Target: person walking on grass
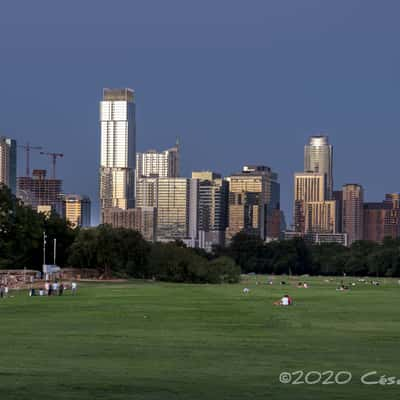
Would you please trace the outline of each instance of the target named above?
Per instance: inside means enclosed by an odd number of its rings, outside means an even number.
[[[56,296],[58,294],[58,290],[59,286],[57,281],[56,281],[52,284],[53,294]]]
[[[76,295],[77,293],[77,284],[75,281],[71,283],[71,285],[72,295]]]
[[[3,298],[4,296],[4,286],[2,283],[0,286],[0,298]]]

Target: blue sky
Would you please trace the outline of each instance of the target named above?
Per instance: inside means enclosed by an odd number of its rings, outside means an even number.
[[[181,136],[183,173],[189,175],[193,169],[213,169],[226,175],[240,169],[246,162],[270,165],[280,175],[282,207],[287,215],[291,213],[293,173],[303,168],[303,147],[309,135],[322,132],[328,134],[334,147],[334,178],[336,187],[349,182],[362,183],[368,200],[381,200],[386,192],[400,191],[397,168],[398,150],[400,146],[399,23],[400,1],[340,0],[333,1],[279,0],[129,1],[21,1],[2,1],[0,16],[0,134],[42,145],[49,151],[63,152],[65,156],[58,164],[58,174],[65,182],[65,191],[88,194],[92,198],[97,221],[99,142],[98,105],[103,87],[132,87],[137,92],[137,149],[166,148],[173,144],[177,135]],[[50,167],[49,159],[36,154],[32,158],[32,167]],[[24,166],[24,154],[20,152],[20,175]]]

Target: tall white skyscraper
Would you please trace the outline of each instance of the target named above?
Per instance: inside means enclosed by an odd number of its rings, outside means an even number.
[[[16,194],[16,140],[4,137],[0,137],[0,183],[7,185],[11,189],[12,193]]]
[[[100,177],[100,195],[101,209],[116,207],[123,209],[134,208],[134,188],[135,174],[136,140],[135,101],[135,92],[131,89],[125,88],[123,89],[103,89],[103,99],[100,103],[101,152]]]
[[[304,172],[312,172],[320,174],[324,174],[325,180],[325,200],[329,200],[332,199],[333,187],[333,146],[329,144],[329,140],[328,136],[310,136],[309,144],[305,145],[304,152]]]

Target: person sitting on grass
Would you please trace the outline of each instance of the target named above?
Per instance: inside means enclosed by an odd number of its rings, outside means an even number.
[[[283,306],[288,306],[293,304],[293,302],[292,298],[288,295],[284,295],[281,299],[273,303],[274,305]]]

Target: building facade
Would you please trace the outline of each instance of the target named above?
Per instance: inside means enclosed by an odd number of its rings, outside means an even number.
[[[337,233],[336,206],[336,202],[332,200],[330,201],[308,202],[305,203],[305,226],[304,233]]]
[[[389,193],[391,194],[386,194],[384,202],[387,208],[385,219],[384,236],[389,237],[394,239],[400,237],[400,193]]]
[[[100,202],[101,209],[117,207],[123,209],[134,208],[134,193],[136,146],[135,95],[133,89],[103,89],[103,99],[100,103],[101,154],[100,169]]]
[[[198,229],[197,234],[199,247],[208,250],[212,250],[212,247],[216,245],[223,246],[225,243],[225,232],[228,225],[228,199],[229,189],[228,182],[222,178],[220,174],[208,171],[197,171],[192,173],[192,179],[198,181]],[[192,197],[192,205],[195,200]]]
[[[190,215],[191,189],[194,190],[191,186],[191,180],[187,178],[158,178],[157,183],[158,188],[157,205],[157,240],[164,241],[173,241],[173,240],[189,238],[189,232],[196,230],[190,226]],[[193,204],[192,209],[195,214],[197,211],[197,204]],[[196,213],[194,218],[194,223],[197,223]]]
[[[382,243],[385,237],[395,239],[400,237],[400,194],[396,193],[391,193],[385,195],[385,200],[381,202],[368,203],[364,203],[363,212],[363,239]]]
[[[75,194],[68,194],[64,196],[64,200],[65,218],[69,221],[73,228],[80,227],[89,227],[91,224],[91,202],[89,197]]]
[[[148,151],[136,154],[136,175],[137,179],[144,177],[179,177],[179,143],[177,142],[175,146],[162,152],[158,152],[155,150],[148,150]]]
[[[158,178],[154,177],[141,177],[136,180],[136,194],[135,203],[137,207],[156,207],[158,200]]]
[[[30,205],[33,209],[37,211],[39,206],[49,206],[62,217],[64,217],[64,205],[62,191],[62,180],[56,179],[48,179],[46,176],[46,170],[42,170],[34,169],[31,177],[18,177],[17,182],[17,195],[26,205]]]
[[[332,200],[333,184],[333,146],[329,144],[329,140],[328,136],[320,135],[322,136],[311,136],[307,145],[305,145],[304,152],[304,172],[312,172],[324,175],[325,183],[325,193],[324,200]]]
[[[305,233],[306,231],[306,204],[310,202],[323,202],[325,199],[325,182],[326,182],[324,174],[308,172],[299,172],[294,174],[294,205],[293,216],[295,231]]]
[[[271,232],[268,232],[268,218],[277,218],[277,214],[273,212],[280,209],[280,187],[277,174],[268,167],[264,166],[244,166],[242,172],[237,174],[232,175],[227,179],[229,182],[229,216],[228,221],[229,225],[226,232],[228,240],[241,231],[259,236],[261,239],[265,240],[271,236]]]
[[[357,184],[347,184],[342,187],[342,210],[341,214],[342,224],[341,231],[347,234],[349,246],[355,241],[363,240],[363,209],[364,195],[362,186]]]
[[[387,207],[384,203],[374,202],[368,202],[363,204],[363,239],[365,240],[377,242],[381,243],[385,236],[385,219],[386,215]]]
[[[140,207],[132,209],[124,210],[118,208],[110,208],[102,210],[102,220],[104,224],[108,224],[115,228],[119,228],[132,229],[140,232],[145,240],[153,242],[156,241],[157,221],[157,211],[155,207]]]
[[[312,244],[316,244],[335,243],[340,244],[344,246],[348,246],[347,233],[307,233],[307,234],[299,232],[293,231],[285,231],[283,237],[286,240],[292,240],[296,238],[302,238],[306,242]]]
[[[17,151],[17,145],[15,140],[5,137],[0,137],[0,183],[8,186],[13,194],[16,194],[16,185]]]

